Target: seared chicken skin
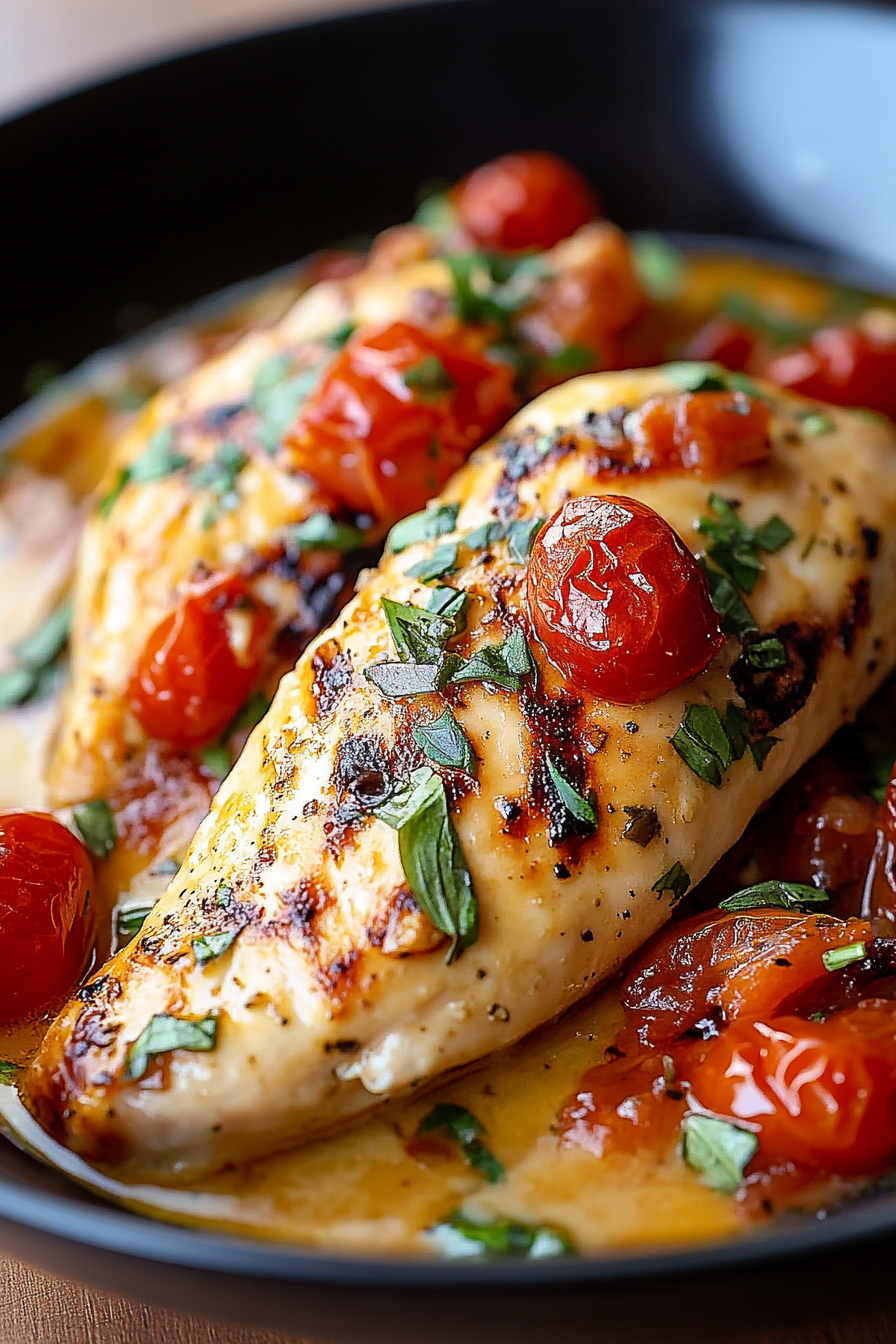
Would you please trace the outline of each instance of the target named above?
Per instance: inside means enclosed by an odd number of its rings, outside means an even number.
[[[720,477],[698,451],[685,466],[651,466],[621,446],[646,399],[676,392],[674,369],[586,376],[543,394],[472,458],[444,493],[420,528],[444,534],[411,543],[406,529],[336,623],[304,652],[215,799],[181,869],[139,934],[61,1013],[20,1085],[24,1102],[45,1128],[85,1158],[131,1179],[171,1180],[287,1147],[393,1095],[517,1040],[600,984],[667,919],[676,900],[708,872],[766,800],[851,716],[896,662],[896,436],[891,425],[764,387],[756,397],[771,406],[770,453]],[[695,521],[710,514],[713,491],[753,530],[777,515],[783,522],[747,602],[757,633],[729,634],[702,672],[645,704],[614,704],[563,677],[533,635],[526,602],[527,564],[508,525],[551,515],[570,497],[621,494],[654,508],[695,555],[712,546]],[[408,677],[436,675],[419,651],[396,672],[396,642],[382,599],[417,606],[458,602],[445,587],[467,595],[465,615],[443,636],[442,689],[410,696]],[[735,713],[745,737],[714,778],[670,744],[692,707]],[[396,830],[413,787],[429,791],[431,824]],[[450,708],[475,761],[454,735],[435,744],[427,727]],[[408,573],[446,546],[436,592]],[[416,897],[429,866],[431,891],[449,892],[449,912]],[[784,662],[750,652],[763,639],[784,650]]]

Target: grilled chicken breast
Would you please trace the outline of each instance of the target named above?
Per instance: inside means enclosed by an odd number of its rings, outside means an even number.
[[[521,1037],[601,983],[665,921],[681,892],[704,876],[767,799],[856,709],[896,662],[896,435],[887,423],[764,388],[772,407],[770,456],[718,480],[693,470],[631,469],[601,445],[600,426],[675,386],[663,369],[583,377],[548,392],[527,407],[453,479],[432,519],[454,530],[389,552],[336,623],[306,650],[216,797],[181,870],[137,937],[63,1010],[21,1083],[24,1102],[47,1129],[86,1158],[130,1178],[167,1180],[277,1150]],[[779,514],[794,536],[769,555],[748,603],[760,632],[785,646],[787,666],[771,672],[750,659],[748,643],[731,635],[703,672],[646,705],[616,705],[564,681],[533,638],[524,646],[526,566],[507,539],[468,535],[485,524],[550,516],[568,497],[619,492],[661,513],[694,554],[708,541],[695,527],[712,491],[739,502],[739,517],[753,529]],[[459,661],[491,647],[481,681],[456,679],[439,692],[390,699],[390,672],[365,672],[397,657],[383,598],[425,608],[433,591],[407,572],[457,540],[456,572],[437,581],[467,594],[465,625],[446,644]],[[715,784],[696,771],[670,743],[690,706],[739,707],[747,738],[764,746],[728,762]],[[465,769],[443,766],[453,751],[424,730],[450,706],[477,759]],[[413,834],[395,829],[410,786],[430,779],[432,808]],[[428,863],[432,888],[455,892],[455,914],[447,919],[411,895]],[[556,779],[551,760],[593,810],[594,823]]]

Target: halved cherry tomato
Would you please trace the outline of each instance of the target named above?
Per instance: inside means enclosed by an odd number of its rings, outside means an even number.
[[[557,1124],[563,1146],[582,1147],[599,1158],[611,1151],[635,1151],[649,1146],[655,1150],[675,1144],[684,1108],[684,1094],[676,1085],[675,1078],[665,1076],[671,1060],[655,1054],[633,1058],[624,1057],[588,1070],[582,1077],[576,1093],[560,1111]]]
[[[295,465],[309,472],[323,489],[355,511],[389,522],[423,507],[478,444],[503,422],[515,405],[512,370],[401,321],[380,329],[355,332],[307,401],[285,443]]]
[[[766,460],[770,452],[769,428],[770,412],[768,403],[740,392],[706,391],[652,398],[626,417],[625,432],[633,446],[635,463],[644,466],[681,466],[699,475],[722,476],[741,467]]]
[[[649,506],[627,497],[611,495],[572,499],[562,506],[539,535],[534,546],[528,574],[527,600],[530,619],[550,658],[571,684],[589,689],[611,701],[630,705],[655,699],[703,669],[723,642],[719,621],[710,604],[702,571],[671,527]]]
[[[752,1017],[777,1012],[822,983],[837,984],[821,958],[829,950],[871,940],[871,927],[863,920],[840,921],[821,916],[765,909],[747,912],[701,914],[663,930],[649,944],[625,978],[621,995],[628,1025],[642,1045],[656,1047],[673,1044],[687,1030],[711,1019],[716,1025],[747,1015]]]
[[[128,700],[135,717],[150,737],[186,750],[212,741],[224,730],[246,699],[256,679],[271,638],[273,622],[271,610],[251,596],[244,580],[234,573],[218,574],[191,586],[174,610],[151,633],[129,684]]]
[[[68,829],[48,814],[22,812],[0,815],[0,1023],[12,1023],[52,1006],[72,992],[86,966],[94,940],[94,922],[88,899],[93,885],[92,863],[82,843]]]
[[[846,1174],[872,1171],[896,1151],[896,1015],[892,1006],[870,1003],[813,1023],[791,1016],[741,1021],[727,1029],[689,1076],[695,1099],[710,1111],[758,1125],[759,1150],[767,1160],[795,1161],[811,1168]]]
[[[684,348],[683,357],[688,360],[717,362],[733,372],[746,370],[756,350],[757,338],[747,326],[723,315],[719,315],[712,318],[695,332]]]
[[[455,187],[453,197],[461,225],[474,241],[484,247],[509,251],[550,248],[599,215],[599,203],[589,184],[579,172],[565,161],[550,153],[533,151],[505,155],[474,170]]]
[[[763,376],[773,382],[805,395],[838,405],[871,409],[896,418],[896,337],[889,337],[884,333],[876,334],[859,326],[824,328],[817,332],[803,346],[771,356],[761,371]]]

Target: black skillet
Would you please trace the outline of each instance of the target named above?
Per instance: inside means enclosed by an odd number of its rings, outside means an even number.
[[[67,367],[146,322],[237,279],[270,269],[320,245],[372,231],[408,216],[421,181],[452,178],[495,153],[515,148],[547,147],[575,160],[599,186],[609,216],[627,227],[738,235],[795,248],[813,269],[890,291],[896,289],[896,14],[894,6],[744,0],[453,0],[291,28],[194,54],[89,89],[0,126],[4,202],[2,410],[18,405],[25,371],[41,360]],[[754,1338],[795,1323],[875,1327],[895,1298],[896,1195],[881,1193],[821,1219],[794,1220],[733,1244],[533,1263],[441,1264],[325,1255],[172,1227],[104,1205],[0,1140],[0,1248],[63,1274],[146,1299],[330,1341],[524,1343],[553,1340],[655,1341]]]

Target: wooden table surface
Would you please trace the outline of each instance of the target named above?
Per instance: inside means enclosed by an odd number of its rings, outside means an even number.
[[[303,1344],[299,1338],[216,1324],[113,1297],[48,1275],[0,1256],[0,1344]],[[891,1310],[863,1320],[861,1326],[764,1332],[756,1337],[756,1344],[896,1344],[896,1302]],[[717,1344],[727,1344],[722,1329]]]

